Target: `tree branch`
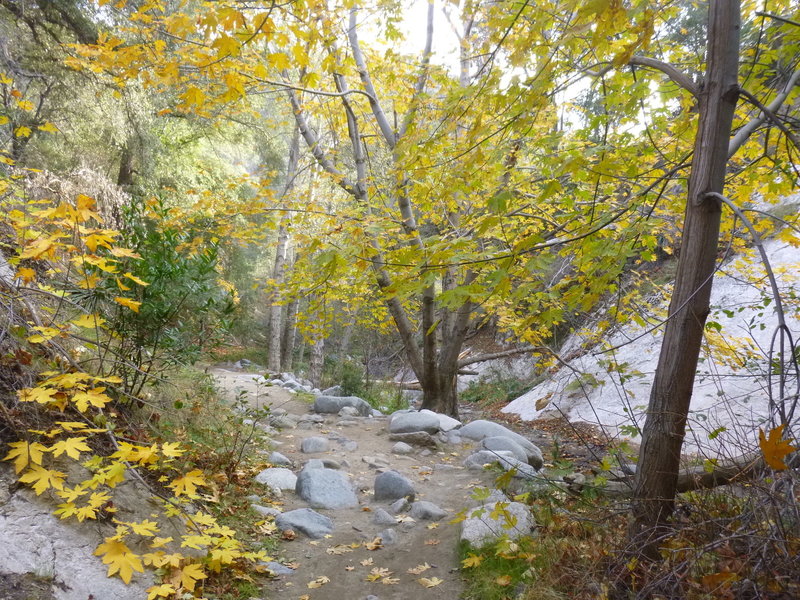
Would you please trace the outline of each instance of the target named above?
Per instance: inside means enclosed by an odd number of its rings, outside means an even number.
[[[699,88],[690,78],[690,77],[672,65],[659,60],[647,57],[634,56],[630,59],[628,64],[632,65],[645,67],[659,71],[668,76],[671,80],[682,88],[688,91],[697,98],[699,95]]]
[[[728,157],[731,158],[747,140],[757,128],[769,117],[762,109],[762,113],[739,129],[730,141],[728,148]],[[789,80],[781,91],[772,102],[765,107],[769,113],[776,113],[781,107],[800,79],[800,68],[792,74]]]
[[[800,141],[795,135],[782,121],[778,116],[767,107],[762,104],[752,93],[740,87],[739,94],[747,99],[752,104],[761,111],[762,115],[764,116],[783,132],[786,136],[799,151],[800,149]]]
[[[423,52],[420,64],[420,70],[414,88],[414,92],[411,99],[409,111],[406,114],[397,136],[398,139],[403,136],[413,121],[417,108],[419,98],[424,90],[428,76],[430,60],[432,52],[433,29],[434,7],[433,1],[429,0],[427,18],[426,43]]]
[[[551,351],[547,348],[543,347],[534,346],[532,347],[528,347],[512,349],[493,353],[489,353],[465,358],[458,361],[458,367],[462,368],[469,365],[505,357],[522,354],[538,352],[542,353]]]
[[[353,6],[350,11],[350,15],[348,35],[351,49],[362,82],[365,88],[373,114],[380,129],[387,143],[392,150],[395,147],[397,138],[379,102],[362,52],[360,46],[357,33],[357,23],[356,19],[358,10],[357,6]]]

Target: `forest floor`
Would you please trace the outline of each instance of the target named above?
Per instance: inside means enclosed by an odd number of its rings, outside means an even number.
[[[476,472],[465,469],[461,464],[475,446],[471,443],[444,446],[437,451],[426,451],[416,447],[412,455],[396,455],[391,452],[394,441],[389,440],[386,417],[363,418],[354,426],[335,415],[326,415],[323,423],[301,423],[301,428],[286,428],[272,436],[271,447],[257,450],[265,453],[276,450],[292,460],[295,473],[310,458],[335,460],[347,474],[359,498],[359,506],[351,509],[317,510],[334,520],[335,528],[331,537],[313,541],[299,533],[295,539],[281,543],[277,556],[280,561],[294,568],[294,574],[278,576],[270,585],[269,597],[304,599],[363,599],[373,595],[383,600],[409,598],[413,589],[427,599],[440,600],[460,598],[463,589],[458,548],[461,526],[450,522],[459,511],[477,504],[469,498],[476,487],[491,487],[496,475],[490,471]],[[379,508],[388,509],[388,503],[376,502],[372,496],[375,476],[385,469],[395,469],[414,483],[417,500],[427,500],[448,512],[447,516],[439,522],[419,521],[400,515],[394,530],[396,541],[373,546],[373,542],[387,526],[373,523],[373,512]],[[223,394],[231,401],[244,394],[251,407],[281,409],[299,418],[310,413],[310,403],[282,388],[260,384],[256,374],[217,367],[211,370]],[[311,436],[329,437],[332,449],[325,453],[305,454],[300,451],[301,440]],[[524,433],[546,453],[552,448],[553,434],[528,425]],[[586,446],[573,441],[559,447],[559,451],[577,458],[579,462],[594,462]],[[284,512],[308,506],[292,492],[285,492],[273,502]],[[485,417],[466,406],[461,417],[465,421]],[[320,579],[328,580],[318,587],[307,587]],[[441,580],[434,586],[426,587],[430,582]],[[384,460],[386,466],[375,466]]]

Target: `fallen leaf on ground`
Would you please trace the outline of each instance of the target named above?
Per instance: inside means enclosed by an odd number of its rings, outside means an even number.
[[[434,522],[435,523],[428,524],[426,528],[430,530],[438,528],[439,524]]]
[[[411,574],[418,575],[431,568],[431,566],[426,561],[426,563],[419,565],[416,567],[407,569],[407,573]]]
[[[427,588],[431,588],[439,585],[444,582],[442,579],[435,577],[430,578],[422,578],[416,579],[420,584]]]
[[[364,547],[368,550],[373,551],[382,548],[382,538],[376,537],[370,542],[364,542]]]
[[[330,580],[327,576],[322,576],[306,584],[309,589],[319,588],[323,585],[329,582]]]
[[[429,540],[424,541],[425,545],[438,545],[440,542],[440,540],[436,539],[429,539]]]
[[[360,564],[363,566],[370,566],[374,564],[374,562],[372,558],[370,556],[370,558],[360,561]]]
[[[496,584],[502,586],[507,586],[511,584],[512,580],[511,576],[509,575],[504,575],[496,578],[495,581]]]

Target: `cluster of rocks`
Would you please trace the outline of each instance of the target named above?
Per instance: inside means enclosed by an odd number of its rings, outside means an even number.
[[[276,375],[270,379],[266,378],[264,380],[271,385],[281,387],[292,393],[296,393],[301,392],[313,394],[321,394],[320,390],[314,386],[310,380],[298,377],[291,373],[284,372]]]
[[[541,451],[526,438],[497,423],[478,419],[465,425],[454,418],[428,410],[407,409],[395,412],[386,417],[389,440],[394,442],[390,452],[398,457],[413,454],[428,455],[445,445],[475,443],[474,449],[462,463],[467,470],[482,470],[491,464],[512,472],[514,479],[523,482],[538,480],[543,461]],[[261,472],[256,479],[277,495],[292,491],[309,506],[284,513],[256,505],[255,509],[262,514],[267,510],[276,512],[276,525],[283,530],[289,529],[315,539],[331,534],[335,521],[317,510],[338,510],[358,507],[360,502],[357,488],[345,470],[350,466],[346,460],[339,462],[329,458],[310,458],[297,472],[291,460],[278,452],[273,452],[268,458],[274,466]],[[374,456],[363,456],[362,461],[377,471],[372,484],[372,502],[387,505],[373,508],[372,523],[384,529],[378,534],[387,546],[397,539],[395,528],[413,527],[416,521],[438,521],[446,516],[448,512],[433,503],[417,499],[417,492],[409,479],[393,468],[391,457],[379,454]],[[530,534],[535,521],[526,505],[511,501],[502,491],[493,490],[489,497],[471,512],[463,523],[461,537],[477,546],[503,535],[514,537]],[[273,412],[273,418],[291,417],[292,425],[322,428],[333,416],[338,426],[357,425],[384,416],[361,398],[341,395],[341,388],[329,388],[316,396],[310,414],[299,417]],[[326,436],[312,435],[299,441],[299,451],[304,454],[322,454],[336,448],[356,450],[357,443],[336,432],[328,432]],[[456,469],[455,465],[441,464],[433,468]],[[402,513],[407,513],[410,519],[396,519]]]

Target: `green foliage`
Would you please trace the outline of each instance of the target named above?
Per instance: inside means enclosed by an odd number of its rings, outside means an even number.
[[[470,382],[466,390],[460,393],[459,397],[461,401],[486,405],[492,405],[500,403],[506,403],[518,397],[527,391],[535,384],[530,380],[502,374],[496,374],[483,377],[479,380]]]

